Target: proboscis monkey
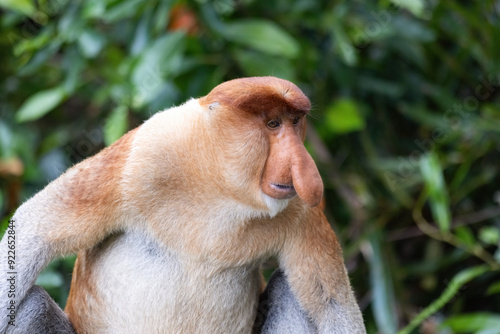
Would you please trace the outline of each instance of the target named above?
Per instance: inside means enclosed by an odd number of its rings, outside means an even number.
[[[0,333],[90,333],[302,333],[365,333],[362,317],[350,286],[339,243],[318,205],[322,197],[323,185],[315,164],[303,145],[310,102],[298,87],[288,81],[272,77],[254,77],[228,81],[216,87],[206,96],[158,113],[98,154],[74,166],[21,206],[13,217],[13,223],[0,243]],[[78,253],[65,315],[42,289],[33,285],[39,273],[53,258],[72,253]],[[270,256],[278,257],[280,269],[274,275],[259,302],[259,295],[264,290],[259,265]]]

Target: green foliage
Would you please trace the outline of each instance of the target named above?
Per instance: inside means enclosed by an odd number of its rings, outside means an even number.
[[[437,311],[447,303],[455,296],[456,296],[460,288],[474,278],[483,274],[489,270],[484,264],[476,267],[469,268],[460,272],[454,276],[452,280],[448,286],[438,299],[424,309],[412,320],[408,326],[401,330],[398,334],[408,334],[430,316]],[[455,323],[452,319],[448,324]]]
[[[429,197],[432,215],[442,231],[449,231],[451,220],[449,209],[449,201],[442,173],[442,169],[439,162],[438,157],[432,153],[420,159],[420,168]]]
[[[325,114],[327,130],[332,133],[337,134],[343,134],[362,129],[365,127],[364,120],[360,113],[359,108],[354,100],[343,98],[335,101],[326,109]]]
[[[374,316],[378,326],[378,330],[383,333],[395,333],[397,329],[397,320],[396,303],[394,297],[393,284],[387,258],[383,251],[382,240],[379,231],[373,231],[369,237],[368,243],[366,245],[365,255],[370,267],[370,280],[373,296],[373,308]]]
[[[466,333],[489,334],[500,334],[500,316],[496,314],[486,313],[479,313],[466,314],[449,318],[443,325],[452,329],[456,333]]]
[[[497,167],[500,148],[500,26],[498,1],[323,1],[192,0],[188,1],[132,0],[40,1],[0,0],[0,214],[2,231],[15,208],[67,168],[102,149],[158,111],[202,95],[222,81],[242,76],[273,75],[294,81],[313,101],[307,144],[324,178],[326,211],[344,248],[344,255],[370,333],[393,333],[409,324],[405,332],[450,332],[497,333],[500,304],[499,268],[500,256],[500,178]],[[38,280],[62,305],[66,299],[73,258],[55,261]]]
[[[1,0],[0,2],[0,6],[3,7],[13,10],[18,11],[27,15],[30,15],[36,10],[30,0]]]
[[[287,58],[295,58],[298,54],[299,50],[299,46],[292,36],[291,36],[279,26],[272,22],[264,20],[239,20],[239,21],[226,25],[222,31],[224,37],[231,41],[237,42],[250,47],[256,50],[272,55],[281,56]]]
[[[127,107],[122,105],[117,107],[112,111],[110,115],[106,120],[104,131],[104,141],[107,146],[111,144],[118,139],[124,134],[126,133],[128,127],[127,114]]]
[[[36,93],[27,99],[19,109],[16,115],[16,120],[19,122],[23,122],[36,120],[42,117],[60,104],[64,99],[66,95],[64,89],[60,87],[40,91]]]

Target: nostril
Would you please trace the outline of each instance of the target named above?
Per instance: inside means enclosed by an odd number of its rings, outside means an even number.
[[[294,188],[293,185],[281,184],[277,183],[273,183],[272,185],[279,189],[288,190],[290,190]]]

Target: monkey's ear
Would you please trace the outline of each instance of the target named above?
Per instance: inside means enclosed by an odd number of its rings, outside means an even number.
[[[208,109],[211,111],[213,111],[217,110],[220,105],[220,103],[218,102],[214,102],[208,105]]]

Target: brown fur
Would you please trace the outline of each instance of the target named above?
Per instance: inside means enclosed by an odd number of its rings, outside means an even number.
[[[333,299],[344,302],[349,301],[350,288],[345,283],[348,279],[343,260],[341,248],[329,224],[319,207],[308,210],[307,214],[293,238],[288,239],[283,250],[282,257],[292,288],[302,302],[304,307],[312,313],[319,313],[324,306],[326,301]]]
[[[73,167],[69,170],[55,182],[55,189],[50,189],[54,194],[56,202],[52,204],[64,214],[58,228],[47,228],[46,237],[52,243],[58,245],[62,252],[75,251],[86,248],[101,240],[112,231],[118,228],[116,225],[122,199],[120,194],[121,172],[125,164],[127,153],[130,149],[135,129],[124,136],[118,141],[95,156],[88,159]],[[71,222],[79,222],[72,225]]]
[[[87,223],[78,225],[72,227],[80,239],[83,234],[85,240],[95,242],[101,240],[112,231],[121,228],[115,225],[120,221],[116,219],[123,200],[120,191],[121,175],[137,129],[134,129],[112,145],[93,157],[72,168],[77,169],[78,177],[72,182],[67,182],[61,201],[72,208],[71,212],[75,215],[74,219],[82,220],[82,215]],[[95,260],[95,252],[100,247],[96,247],[79,252],[77,261],[75,263],[70,293],[65,311],[72,322],[77,332],[85,332],[79,316],[83,308],[87,308],[98,299],[95,288],[90,279],[93,268],[92,264]],[[57,230],[53,231],[58,233],[49,233],[48,237],[54,240],[63,235]],[[70,239],[68,242],[73,243]]]

